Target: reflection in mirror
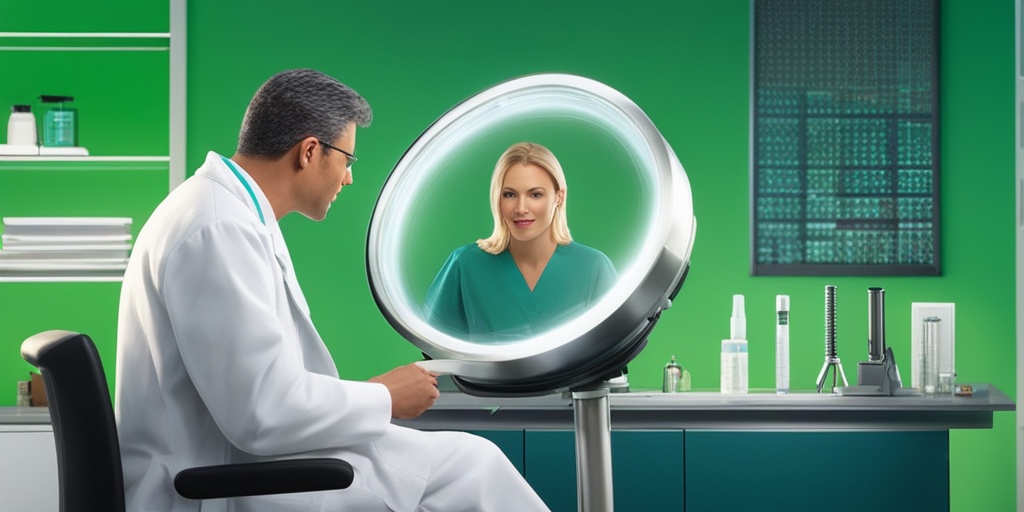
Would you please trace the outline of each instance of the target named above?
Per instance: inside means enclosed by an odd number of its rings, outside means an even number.
[[[474,342],[514,341],[546,330],[580,314],[597,301],[614,283],[617,277],[612,261],[601,251],[574,241],[569,228],[567,210],[569,194],[565,174],[557,158],[548,148],[536,143],[520,142],[509,147],[500,157],[492,172],[489,197],[493,228],[491,235],[455,249],[450,255],[428,289],[425,310],[429,323],[450,334]]]
[[[502,94],[494,102],[476,105],[466,113],[448,112],[441,127],[433,126],[406,153],[390,177],[375,214],[376,237],[368,240],[371,267],[379,264],[380,276],[370,275],[376,295],[388,303],[386,309],[409,339],[429,339],[421,348],[441,345],[479,359],[504,359],[508,352],[500,348],[514,342],[532,353],[573,339],[573,333],[554,333],[567,323],[551,317],[543,326],[470,335],[457,327],[447,327],[431,319],[426,301],[429,288],[455,248],[470,244],[494,231],[489,195],[490,183],[498,156],[520,140],[540,144],[556,155],[571,188],[570,226],[572,238],[604,253],[617,271],[616,285],[632,272],[634,280],[639,280],[649,262],[635,263],[645,244],[659,239],[656,215],[661,205],[661,185],[654,154],[642,134],[622,119],[618,107],[581,90],[548,86]],[[620,304],[608,304],[598,313],[599,301],[574,317],[572,332],[597,324]]]

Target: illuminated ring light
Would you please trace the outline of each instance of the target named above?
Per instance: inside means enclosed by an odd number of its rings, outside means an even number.
[[[623,94],[594,80],[566,74],[540,74],[514,79],[489,88],[452,108],[424,131],[400,159],[385,182],[371,217],[367,243],[367,270],[371,291],[381,311],[392,326],[430,359],[424,366],[451,375],[461,390],[473,395],[539,395],[568,389],[612,377],[639,353],[662,310],[668,307],[685,278],[696,227],[688,178],[672,149],[642,110]],[[645,192],[643,218],[638,222],[634,251],[618,269],[618,281],[590,309],[552,328],[508,343],[479,343],[460,338],[427,322],[421,297],[414,297],[409,285],[410,263],[417,251],[409,235],[426,203],[424,191],[482,136],[509,124],[525,125],[566,118],[602,128],[622,149],[637,175],[631,177]],[[500,150],[489,163],[487,181]]]

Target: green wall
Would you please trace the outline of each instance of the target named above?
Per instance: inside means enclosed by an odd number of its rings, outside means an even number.
[[[792,296],[792,387],[799,391],[811,390],[822,362],[822,299],[824,284],[838,285],[838,350],[852,376],[866,355],[867,287],[886,288],[888,341],[909,380],[910,302],[957,302],[957,370],[962,381],[991,383],[1013,396],[1015,389],[1013,136],[1014,1],[941,0],[941,160],[942,276],[905,278],[750,277],[749,272],[748,150],[749,8],[748,1],[560,2],[339,2],[313,0],[296,8],[280,2],[227,0],[212,2],[192,0],[188,6],[188,172],[201,163],[208,149],[231,155],[245,103],[265,78],[284,68],[315,67],[333,75],[360,91],[374,106],[375,122],[358,133],[355,185],[345,191],[322,224],[293,215],[281,222],[315,320],[346,378],[367,378],[419,357],[419,351],[393,331],[373,303],[364,270],[366,231],[376,196],[391,168],[424,128],[456,103],[500,81],[535,72],[566,72],[594,78],[624,93],[645,110],[677,153],[690,178],[698,227],[690,274],[672,309],[665,312],[647,347],[629,367],[634,389],[659,387],[662,364],[674,353],[691,372],[695,389],[718,388],[719,341],[727,335],[732,293],[746,295],[752,389],[774,386],[773,318],[774,296],[783,292]],[[29,368],[17,360],[17,344],[28,334],[53,327],[94,332],[112,369],[117,285],[0,284],[0,336],[9,355],[0,359],[0,406],[14,403],[14,384]],[[1015,502],[1014,415],[998,412],[993,430],[950,432],[952,510],[1011,510]],[[36,30],[5,25],[15,0],[0,0],[0,30]],[[129,190],[109,183],[80,186],[89,194]],[[604,190],[606,208],[622,208],[613,190]],[[0,172],[0,202],[11,181]],[[0,79],[0,101],[5,99],[5,79]],[[82,10],[77,19],[100,18]],[[835,461],[838,475],[845,461]]]

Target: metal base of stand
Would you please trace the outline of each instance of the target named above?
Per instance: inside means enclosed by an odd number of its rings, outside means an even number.
[[[611,456],[610,390],[606,385],[598,384],[571,391],[573,401],[576,448],[578,504],[579,512],[612,512],[614,507]]]
[[[830,368],[832,371],[832,384],[830,392],[834,393],[838,385],[838,378],[841,377],[844,386],[850,386],[847,379],[840,360],[838,357],[827,357],[817,379],[817,392],[821,393],[826,381]]]
[[[874,361],[860,362],[858,368],[858,386],[835,387],[835,394],[849,396],[912,396],[920,393],[912,389],[904,389],[896,365],[892,349],[886,347],[882,361]]]

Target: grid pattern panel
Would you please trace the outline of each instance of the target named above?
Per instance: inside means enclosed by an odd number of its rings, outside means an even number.
[[[754,0],[752,112],[752,274],[757,275],[937,275],[939,271],[937,31],[937,0]]]

